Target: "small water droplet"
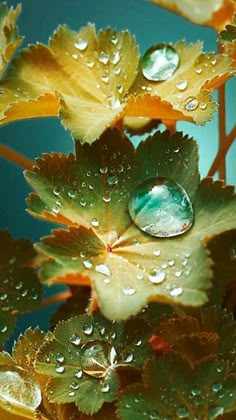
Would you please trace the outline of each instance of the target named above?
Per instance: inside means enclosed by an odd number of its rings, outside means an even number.
[[[181,91],[187,90],[186,89],[188,85],[188,83],[186,79],[180,79],[176,84],[177,89]]]
[[[132,353],[126,353],[128,354],[124,355],[124,362],[127,363],[131,363],[133,361],[134,357]]]
[[[117,185],[118,183],[118,176],[115,174],[113,174],[109,176],[108,175],[107,182],[110,186]]]
[[[195,387],[196,388],[192,388],[191,393],[193,396],[196,396],[201,394],[201,390],[200,389]]]
[[[176,413],[177,418],[181,418],[180,419],[189,417],[189,412],[185,406],[179,406],[178,408],[177,406]]]
[[[69,386],[70,388],[74,390],[78,390],[80,386],[81,385],[77,382],[72,382]]]
[[[109,103],[109,107],[113,110],[118,108],[122,105],[121,104],[120,100],[113,95],[114,96],[110,96],[108,99]]]
[[[91,220],[91,225],[94,227],[98,227],[99,226],[99,222],[98,219],[94,218]]]
[[[108,285],[106,284],[110,284],[111,280],[109,278],[106,278],[103,280],[104,284]]]
[[[171,289],[170,294],[172,297],[178,297],[182,295],[183,293],[183,289],[180,287],[173,287],[175,288]]]
[[[116,76],[120,75],[121,71],[121,68],[120,67],[116,67],[114,70],[115,75],[118,75]]]
[[[203,70],[201,67],[197,67],[195,70],[197,74],[202,74]]]
[[[68,192],[68,196],[73,199],[76,197],[76,192],[77,194],[76,190],[72,189],[71,188]]]
[[[82,378],[83,374],[82,370],[78,370],[74,373],[74,377],[78,379]]]
[[[175,265],[175,261],[171,259],[172,260],[168,260],[168,265],[171,267]]]
[[[66,368],[62,365],[56,365],[55,370],[58,374],[60,374],[64,373],[65,369]]]
[[[200,104],[200,109],[203,110],[207,109],[207,104],[203,102],[201,103]]]
[[[73,55],[72,53],[72,58],[76,61],[77,61],[79,56],[77,55],[79,54],[74,53]]]
[[[111,197],[109,195],[105,195],[104,197],[103,195],[103,200],[105,203],[109,203],[111,201]]]
[[[117,92],[121,94],[122,94],[124,89],[123,85],[118,85],[117,88]]]
[[[143,280],[144,278],[144,276],[141,272],[139,275],[138,273],[136,277],[137,279],[138,280]]]
[[[91,269],[92,268],[92,264],[91,260],[85,260],[84,259],[83,264],[86,269]]]
[[[165,272],[161,271],[163,270],[153,269],[153,271],[152,269],[148,275],[149,280],[153,283],[156,284],[162,283],[165,279],[166,277]]]
[[[75,391],[70,391],[68,394],[69,397],[74,397],[75,395]]]
[[[88,46],[88,42],[86,40],[80,39],[74,44],[75,48],[76,48],[81,51],[84,51]]]
[[[70,337],[70,341],[73,345],[77,346],[80,345],[81,339],[81,337],[76,334],[74,334]]]
[[[130,296],[135,294],[136,293],[136,289],[133,288],[129,286],[126,286],[126,287],[122,289],[122,293],[127,296]]]
[[[182,271],[180,270],[176,270],[174,274],[176,275],[174,276],[178,278],[182,276]]]
[[[57,205],[56,205],[51,208],[53,209],[51,209],[54,214],[58,214],[60,211],[60,207]]]
[[[4,293],[0,295],[0,300],[3,301],[7,299],[8,297],[9,296],[5,293]]]
[[[96,264],[95,271],[96,271],[101,274],[105,275],[106,276],[110,276],[111,274],[110,268],[109,268],[107,264],[98,264],[97,266]]]
[[[101,392],[105,393],[109,392],[110,388],[109,384],[101,384],[100,387]]]
[[[86,63],[87,67],[92,68],[93,68],[95,63],[93,62],[95,61],[90,60]]]
[[[115,45],[117,45],[118,41],[118,39],[116,35],[112,35],[111,39],[111,43]]]
[[[106,84],[108,84],[109,80],[109,76],[105,75],[103,76],[101,76],[101,81]]]
[[[221,383],[214,383],[212,386],[212,391],[217,393],[217,392],[221,391],[223,386],[222,385]]]
[[[93,333],[93,329],[94,329],[92,324],[85,324],[82,329],[84,333],[84,334],[89,335],[91,335]]]
[[[161,252],[158,248],[157,250],[153,251],[153,255],[157,257],[160,256]]]
[[[106,65],[109,61],[109,57],[110,58],[108,53],[104,51],[101,51],[98,57],[98,58],[101,63]]]
[[[185,102],[184,107],[187,111],[193,111],[197,109],[199,104],[198,100],[196,100],[198,99],[192,96],[191,96],[187,98]]]
[[[144,182],[136,188],[129,202],[129,212],[132,220],[141,230],[155,237],[170,237],[180,235],[188,231],[191,227],[193,223],[193,210],[191,202],[186,192],[179,184],[172,180],[167,178],[153,178]]]
[[[151,81],[161,81],[169,79],[174,73],[178,67],[179,63],[179,57],[177,52],[172,46],[163,44],[159,44],[151,47],[147,50],[142,59],[142,71],[145,78]]]
[[[113,55],[111,59],[112,64],[116,65],[117,64],[118,64],[121,58],[121,53],[119,51],[115,51],[113,54]]]
[[[3,333],[7,332],[8,328],[6,325],[2,327],[0,327],[0,332]]]
[[[56,359],[59,363],[63,363],[65,360],[65,358],[63,354],[59,353],[56,355]]]
[[[61,192],[61,191],[60,187],[56,186],[53,188],[53,194],[57,196],[59,196]]]

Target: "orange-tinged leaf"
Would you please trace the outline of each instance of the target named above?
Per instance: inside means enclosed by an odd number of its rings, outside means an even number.
[[[215,104],[212,100],[210,92],[215,89],[227,80],[233,72],[231,66],[231,59],[222,55],[212,53],[206,54],[202,53],[202,46],[200,42],[193,44],[187,45],[182,40],[173,46],[178,54],[180,60],[180,64],[171,78],[161,82],[155,82],[147,80],[140,70],[138,74],[132,89],[135,96],[143,92],[147,92],[151,95],[154,107],[148,106],[146,99],[143,113],[147,117],[157,118],[160,112],[162,119],[184,120],[191,121],[201,124],[212,118],[213,113],[215,110]],[[131,105],[128,109],[129,115],[133,115]],[[157,97],[161,98],[163,102],[159,102]],[[155,99],[158,100],[155,106]]]
[[[19,36],[17,27],[16,27],[15,23],[21,11],[21,7],[20,3],[15,9],[12,6],[9,10],[6,3],[1,3],[0,6],[0,77],[3,74],[7,66],[10,61],[16,50],[20,45],[22,41],[22,37]]]
[[[224,28],[225,25],[230,22],[233,14],[236,9],[235,0],[191,0],[191,2],[188,0],[149,0],[157,5],[168,9],[183,16],[185,18],[196,24],[210,26],[214,28],[218,31]]]

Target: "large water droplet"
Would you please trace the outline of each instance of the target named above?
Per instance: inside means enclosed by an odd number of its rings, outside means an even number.
[[[3,400],[16,405],[22,406],[29,409],[34,410],[40,405],[41,401],[41,391],[39,386],[25,371],[18,369],[20,370],[9,370],[0,372],[0,396]]]
[[[192,97],[188,97],[185,102],[184,107],[187,111],[192,111],[197,109],[199,105],[199,103],[197,99],[197,98],[190,96]]]
[[[213,406],[211,407],[210,407],[208,411],[209,417],[210,420],[212,420],[216,418],[220,415],[224,414],[224,408],[220,406]]]
[[[145,78],[151,81],[162,81],[168,79],[173,75],[177,68],[179,64],[179,57],[177,52],[172,46],[163,44],[159,44],[151,47],[147,50],[142,59],[142,71]]]
[[[79,346],[81,341],[81,337],[76,334],[73,334],[70,338],[70,342],[76,346]]]
[[[64,373],[65,369],[66,368],[62,365],[56,365],[55,370],[58,374],[60,374]]]
[[[134,223],[143,231],[155,237],[171,237],[183,234],[191,228],[194,216],[191,202],[185,190],[176,182],[167,178],[161,177],[159,178],[153,178],[146,181],[136,188],[129,202],[129,213]]]

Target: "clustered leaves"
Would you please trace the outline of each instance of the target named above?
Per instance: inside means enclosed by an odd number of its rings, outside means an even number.
[[[179,61],[172,75],[157,81],[147,78],[143,70],[148,56],[141,57],[135,40],[128,31],[118,32],[109,28],[96,33],[94,25],[89,24],[76,33],[64,25],[58,27],[47,45],[33,45],[22,51],[0,83],[0,124],[27,118],[50,116],[59,116],[76,141],[75,154],[46,154],[36,160],[33,169],[25,172],[26,179],[34,190],[27,199],[28,210],[33,216],[61,225],[33,247],[29,240],[20,239],[14,240],[8,232],[0,232],[0,347],[6,342],[13,330],[16,316],[38,308],[43,285],[64,284],[71,295],[58,309],[51,320],[51,331],[47,333],[29,328],[15,343],[11,355],[3,351],[0,355],[0,417],[4,420],[36,419],[41,420],[84,420],[198,419],[234,419],[236,414],[236,324],[231,313],[235,310],[236,250],[236,205],[234,188],[209,178],[199,179],[197,142],[182,133],[156,132],[134,148],[123,129],[145,131],[161,122],[172,128],[178,119],[202,124],[211,119],[216,107],[210,94],[235,73],[235,16],[230,24],[235,8],[235,0],[185,0],[152,0],[152,2],[174,11],[196,23],[208,25],[220,30],[219,39],[225,54],[203,54],[201,42],[189,45],[182,41],[170,46],[153,46],[171,51]],[[151,180],[154,189],[160,178],[182,188],[182,204],[188,202],[193,212],[191,223],[182,222],[181,229],[171,236],[163,222],[161,238],[142,228],[130,210],[138,188]],[[0,7],[0,71],[1,77],[22,39],[15,24],[21,7],[8,9],[4,2]],[[137,213],[148,219],[148,203],[142,204]]]
[[[42,286],[40,282],[36,270],[30,265],[36,255],[36,251],[34,249],[32,243],[28,240],[22,239],[14,240],[7,231],[2,231],[0,234],[0,345],[1,347],[11,335],[13,331],[16,317],[34,309],[40,301],[42,293]]]

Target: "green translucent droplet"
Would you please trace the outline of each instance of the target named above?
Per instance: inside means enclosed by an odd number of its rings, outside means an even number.
[[[178,67],[179,63],[179,57],[177,52],[172,46],[164,44],[159,44],[149,48],[145,53],[142,59],[142,72],[145,78],[151,81],[163,81],[169,79],[174,73]]]
[[[189,412],[185,406],[179,406],[178,408],[177,406],[176,413],[177,418],[181,419],[184,418],[188,418],[189,416]]]
[[[80,352],[80,356],[81,368],[86,374],[96,378],[101,378],[105,376],[109,368],[116,364],[116,352],[115,348],[106,342],[97,340],[93,340],[83,345]]]
[[[171,237],[183,234],[191,228],[194,218],[193,210],[191,202],[185,190],[176,182],[170,179],[162,177],[158,177],[147,180],[136,188],[129,202],[128,206],[130,215],[133,221],[138,227],[138,228],[152,236],[159,237]]]

